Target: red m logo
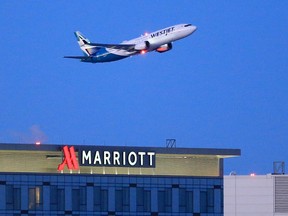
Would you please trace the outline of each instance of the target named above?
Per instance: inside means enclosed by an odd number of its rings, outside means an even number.
[[[64,146],[63,149],[64,154],[64,158],[62,163],[58,165],[58,171],[62,171],[63,170],[65,165],[67,165],[68,169],[71,170],[77,170],[79,169],[79,165],[77,160],[76,157],[75,151],[73,146],[69,148],[67,147],[69,146]]]

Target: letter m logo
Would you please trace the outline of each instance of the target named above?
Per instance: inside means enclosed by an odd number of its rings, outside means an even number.
[[[66,164],[68,168],[70,170],[77,170],[79,169],[79,165],[77,160],[76,157],[75,151],[73,146],[69,148],[67,147],[69,146],[64,146],[63,149],[64,154],[64,158],[62,163],[58,165],[58,171],[62,171],[64,168]]]

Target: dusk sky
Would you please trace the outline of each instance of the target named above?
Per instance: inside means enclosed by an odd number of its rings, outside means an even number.
[[[288,1],[208,1],[162,1],[158,0],[136,1],[25,1],[1,0],[0,5],[1,52],[0,77],[0,143],[33,143],[39,139],[44,144],[57,144],[143,146],[165,147],[166,138],[176,138],[178,147],[201,148],[239,148],[243,152],[240,158],[225,159],[225,175],[235,170],[237,174],[265,174],[273,172],[273,161],[284,161],[288,163]],[[163,53],[153,52],[128,58],[115,62],[100,64],[83,63],[74,59],[63,59],[64,55],[82,55],[73,32],[80,31],[93,42],[104,43],[117,43],[140,36],[146,32],[151,32],[180,23],[190,23],[198,27],[197,31],[188,37],[173,43],[173,50]]]

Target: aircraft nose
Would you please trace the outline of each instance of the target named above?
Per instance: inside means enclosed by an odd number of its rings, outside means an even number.
[[[197,27],[193,25],[189,26],[186,30],[187,34],[189,35],[193,33],[193,32],[197,30]]]
[[[192,33],[197,30],[197,26],[191,26],[191,29]]]

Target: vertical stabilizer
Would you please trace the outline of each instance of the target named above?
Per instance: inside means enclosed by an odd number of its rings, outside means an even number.
[[[78,43],[81,49],[84,53],[87,56],[91,56],[95,54],[98,50],[95,46],[90,45],[90,43],[89,39],[86,38],[81,32],[77,31],[74,33],[78,41]]]

